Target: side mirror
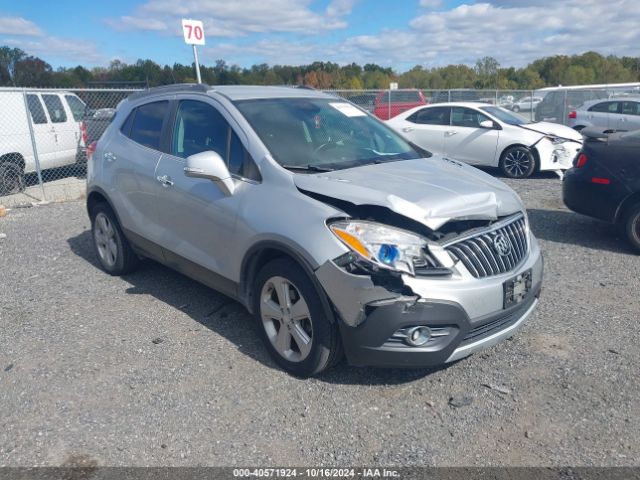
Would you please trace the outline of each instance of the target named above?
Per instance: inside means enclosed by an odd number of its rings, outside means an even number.
[[[497,129],[497,126],[494,121],[490,120],[485,120],[480,122],[480,127],[486,129]]]
[[[216,183],[222,190],[228,196],[233,194],[235,189],[235,185],[226,164],[219,154],[213,151],[204,151],[187,157],[184,172],[186,176],[193,178],[200,178],[210,180]]]

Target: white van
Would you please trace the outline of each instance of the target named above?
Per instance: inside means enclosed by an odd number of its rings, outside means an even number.
[[[84,147],[82,125],[86,105],[75,94],[63,91],[26,90],[27,109],[25,107],[24,91],[15,89],[0,89],[0,195],[15,193],[24,189],[24,174],[37,171],[29,128],[27,110],[31,118],[41,170],[73,164],[81,157],[80,153]]]

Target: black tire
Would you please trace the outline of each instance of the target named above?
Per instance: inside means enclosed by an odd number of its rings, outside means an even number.
[[[628,240],[634,249],[640,254],[640,202],[630,207],[625,213],[623,226]]]
[[[526,178],[532,175],[536,169],[537,165],[535,156],[531,150],[523,146],[515,146],[506,149],[502,154],[500,159],[499,166],[503,173],[510,178]]]
[[[518,113],[520,110],[521,109],[517,106],[514,106],[512,110],[514,113]]]
[[[15,162],[4,160],[0,161],[0,162],[0,195],[9,195],[23,192],[25,189],[24,169]]]
[[[304,378],[315,375],[339,362],[343,354],[342,345],[337,325],[332,313],[323,307],[323,292],[318,290],[305,271],[295,262],[288,258],[278,258],[267,263],[256,276],[253,293],[255,318],[259,333],[272,358],[284,370],[296,376]],[[309,316],[305,326],[310,343],[310,349],[305,357],[295,360],[286,357],[277,350],[274,344],[277,340],[270,337],[284,329],[284,320],[279,320],[263,311],[263,300],[274,293],[268,293],[274,279],[285,279],[294,289],[290,291],[292,308],[302,298],[307,305]],[[289,347],[291,356],[295,356],[297,345],[295,338],[289,333]],[[302,350],[298,348],[298,356],[302,357]],[[292,332],[291,324],[287,329]],[[263,313],[266,320],[263,321]]]
[[[577,132],[581,132],[585,127],[586,126],[578,125],[573,127]]]
[[[97,258],[103,270],[111,275],[117,276],[127,274],[132,272],[138,268],[140,260],[131,247],[128,241],[124,235],[115,215],[107,203],[99,203],[91,210],[92,235],[93,243]],[[105,234],[104,221],[111,229],[113,234],[109,235]],[[110,249],[115,247],[115,252]]]

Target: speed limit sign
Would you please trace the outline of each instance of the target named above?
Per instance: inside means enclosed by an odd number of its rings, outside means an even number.
[[[205,45],[205,39],[203,23],[202,21],[187,19],[182,19],[183,32],[185,43],[193,45]]]

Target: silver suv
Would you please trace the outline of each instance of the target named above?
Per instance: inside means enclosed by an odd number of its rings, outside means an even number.
[[[341,99],[311,90],[281,87],[178,85],[137,93],[122,102],[88,164],[88,208],[98,260],[106,272],[117,276],[134,270],[142,257],[154,259],[239,301],[254,315],[267,349],[281,367],[298,376],[311,376],[338,362],[345,353],[350,364],[401,367],[425,367],[455,361],[512,335],[537,307],[543,268],[537,241],[530,232],[526,212],[518,196],[503,183],[470,166],[435,155],[412,145],[364,110]]]

